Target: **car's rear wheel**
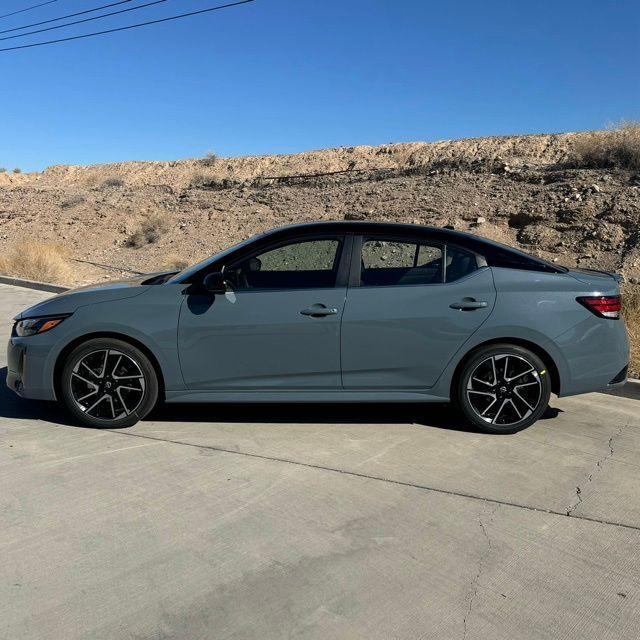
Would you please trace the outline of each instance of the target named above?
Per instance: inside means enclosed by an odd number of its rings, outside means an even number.
[[[536,354],[520,346],[508,344],[496,344],[479,349],[465,364],[459,377],[456,392],[456,400],[461,411],[468,421],[481,430],[492,433],[513,433],[529,426],[538,420],[547,408],[551,392],[551,384],[549,374],[543,362]]]
[[[110,338],[98,338],[89,340],[76,347],[68,356],[63,366],[59,386],[62,401],[70,412],[83,425],[99,428],[117,428],[131,426],[146,416],[156,404],[158,397],[158,381],[153,365],[142,351],[127,342]]]

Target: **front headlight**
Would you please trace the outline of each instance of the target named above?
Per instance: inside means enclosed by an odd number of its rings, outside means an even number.
[[[68,316],[66,314],[65,316],[30,318],[18,320],[14,326],[13,334],[19,337],[25,337],[43,333],[49,331],[58,325]]]

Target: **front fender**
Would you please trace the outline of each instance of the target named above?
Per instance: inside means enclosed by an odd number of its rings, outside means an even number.
[[[33,357],[42,357],[43,384],[53,389],[56,365],[61,355],[80,340],[107,335],[140,343],[153,354],[160,368],[166,390],[184,390],[184,385],[180,371],[177,344],[177,330],[179,309],[182,298],[181,291],[184,287],[180,285],[173,286],[162,285],[155,287],[150,287],[145,294],[131,298],[87,305],[80,308],[58,327],[65,333],[57,333],[55,345],[45,351],[38,353],[37,344],[30,344],[30,350]]]

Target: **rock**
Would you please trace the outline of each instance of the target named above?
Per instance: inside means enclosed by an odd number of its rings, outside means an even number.
[[[364,220],[367,218],[366,214],[362,212],[348,212],[344,214],[344,220],[349,220],[353,221]]]
[[[518,242],[523,244],[540,248],[550,248],[556,245],[558,241],[558,233],[555,229],[539,224],[532,224],[526,226],[519,231],[517,238]]]
[[[597,193],[601,192],[601,188],[596,184],[592,184],[594,185],[591,185],[591,190]]]
[[[475,223],[476,225],[480,225],[486,222],[486,218],[482,216],[478,216],[476,219]]]

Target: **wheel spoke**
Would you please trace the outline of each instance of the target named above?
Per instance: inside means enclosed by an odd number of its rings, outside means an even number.
[[[513,399],[509,399],[509,402],[514,409],[518,416],[518,419],[521,420],[523,416],[522,414],[513,401]]]
[[[82,360],[79,366],[83,366],[94,378],[99,379],[100,379],[100,375],[93,371],[84,360]]]
[[[102,378],[104,377],[106,373],[108,357],[110,352],[109,350],[105,350],[105,355],[103,365],[101,371],[100,377]]]
[[[534,367],[532,367],[526,371],[523,372],[511,377],[505,377],[505,381],[510,382],[517,379],[522,377],[534,371]]]
[[[488,392],[470,389],[469,388],[468,393],[471,393],[486,396],[495,397],[495,393]]]
[[[94,395],[98,393],[98,389],[96,388],[87,394],[79,398],[77,398],[77,402],[81,402]]]
[[[97,389],[97,385],[93,382],[87,379],[75,372],[72,372],[71,375],[81,380],[88,385],[89,385]]]
[[[503,409],[508,402],[508,400],[506,399],[502,401],[502,403],[499,408],[492,420],[492,423],[495,424]]]
[[[496,404],[497,400],[498,399],[494,397],[491,403],[486,407],[484,411],[482,411],[479,415],[482,417],[484,417],[491,408]]]
[[[115,365],[112,370],[112,375],[115,379],[116,375],[116,371],[122,359],[122,355],[120,354],[117,359]]]
[[[488,382],[476,377],[473,377],[472,380],[479,383],[487,386],[492,387],[495,385],[495,381],[494,383]]]
[[[84,409],[85,413],[89,415],[91,411],[95,408],[104,400],[110,397],[106,394],[103,394],[96,402],[89,407]]]
[[[515,389],[514,387],[514,396],[516,397],[527,406],[529,410],[533,411],[535,408],[535,406],[532,406],[524,397],[520,395],[518,388],[517,386]]]

